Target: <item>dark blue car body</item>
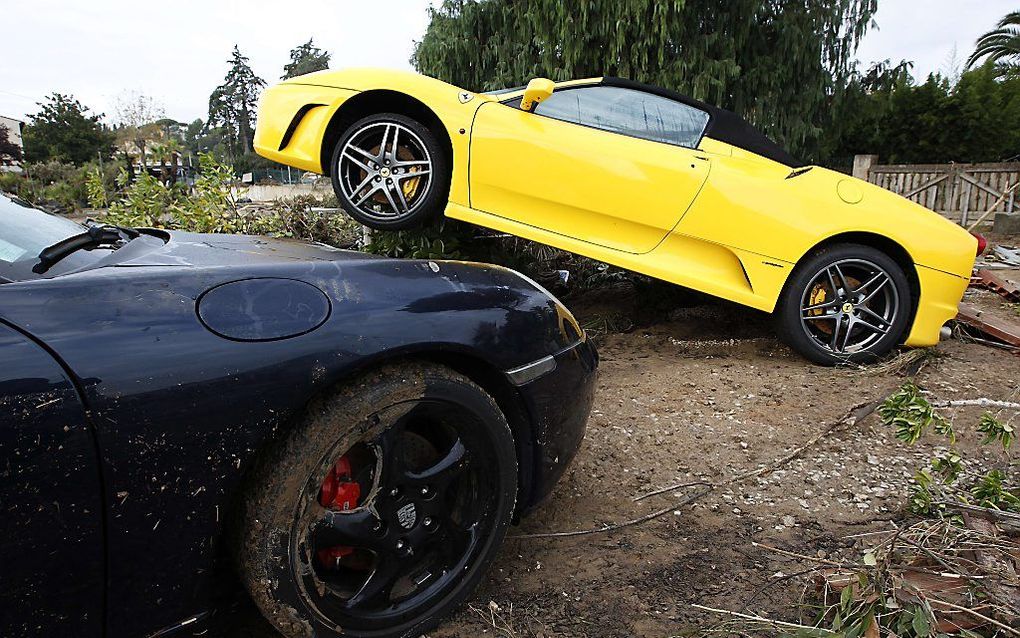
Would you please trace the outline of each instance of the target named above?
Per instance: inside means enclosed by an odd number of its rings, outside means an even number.
[[[383,363],[417,359],[445,364],[471,377],[497,400],[514,430],[520,467],[519,516],[548,494],[579,446],[592,401],[597,355],[567,311],[537,284],[508,269],[474,263],[385,259],[303,242],[252,237],[144,231],[140,237],[78,269],[0,283],[0,636],[104,636],[190,635],[209,625],[238,594],[223,550],[247,472],[258,453],[274,443],[314,395]]]

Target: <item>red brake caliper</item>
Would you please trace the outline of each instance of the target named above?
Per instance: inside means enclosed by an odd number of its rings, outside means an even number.
[[[341,511],[348,511],[357,507],[361,492],[360,484],[353,479],[353,474],[349,458],[345,455],[338,459],[325,478],[321,486],[319,502],[323,507]],[[341,559],[353,553],[354,547],[340,545],[318,550],[317,555],[322,565],[334,568],[339,568]]]

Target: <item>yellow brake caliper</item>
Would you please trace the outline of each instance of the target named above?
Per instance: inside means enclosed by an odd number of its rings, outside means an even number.
[[[809,305],[813,306],[825,303],[827,296],[826,290],[822,284],[816,284],[812,290],[809,300]],[[828,321],[815,324],[816,327],[824,333],[831,334],[832,328]],[[812,316],[821,316],[825,311],[820,308],[816,308],[807,312]]]

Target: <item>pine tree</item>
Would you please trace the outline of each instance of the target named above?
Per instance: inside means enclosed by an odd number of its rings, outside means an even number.
[[[206,127],[223,129],[227,138],[228,150],[234,158],[252,153],[253,147],[254,128],[258,98],[266,82],[255,74],[249,64],[249,58],[241,54],[236,44],[228,63],[230,67],[222,84],[215,88],[209,98],[209,115]]]
[[[290,62],[284,66],[284,74],[281,79],[287,79],[305,74],[328,69],[331,54],[315,46],[311,37],[308,42],[300,45],[290,51]]]
[[[810,156],[818,153],[833,97],[846,83],[853,70],[854,54],[876,8],[877,0],[803,0],[796,2],[745,0],[587,0],[578,3],[555,0],[445,0],[439,9],[431,10],[431,23],[411,58],[418,71],[474,90],[489,90],[524,84],[532,77],[545,76],[555,80],[612,75],[669,88],[740,113],[793,150]]]

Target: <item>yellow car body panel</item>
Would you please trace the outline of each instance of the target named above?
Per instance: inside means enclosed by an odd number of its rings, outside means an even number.
[[[599,130],[541,116],[490,101],[478,109],[472,130],[472,147],[470,173],[470,207],[565,236],[584,228],[584,241],[615,250],[632,253],[648,252],[666,237],[703,185],[710,169],[703,152],[621,135],[609,135]],[[670,189],[652,185],[671,184]]]
[[[320,156],[322,141],[329,123],[342,104],[358,93],[354,90],[288,83],[283,83],[268,88],[262,96],[260,113],[254,139],[254,150],[263,157],[304,170],[319,173],[323,172]]]
[[[386,90],[417,100],[433,112],[451,141],[452,171],[447,216],[530,239],[769,312],[773,311],[794,266],[821,242],[875,236],[899,245],[914,264],[913,278],[919,297],[906,344],[919,346],[937,343],[941,326],[954,316],[975,259],[976,240],[960,227],[918,205],[874,185],[819,167],[792,168],[707,135],[692,149],[637,138],[523,112],[508,103],[522,96],[523,89],[495,95],[477,94],[415,73],[375,69],[318,72],[292,79],[266,90],[260,107],[255,146],[258,153],[279,162],[322,173],[323,142],[329,122],[360,94]],[[557,83],[557,89],[601,82],[599,78]]]

